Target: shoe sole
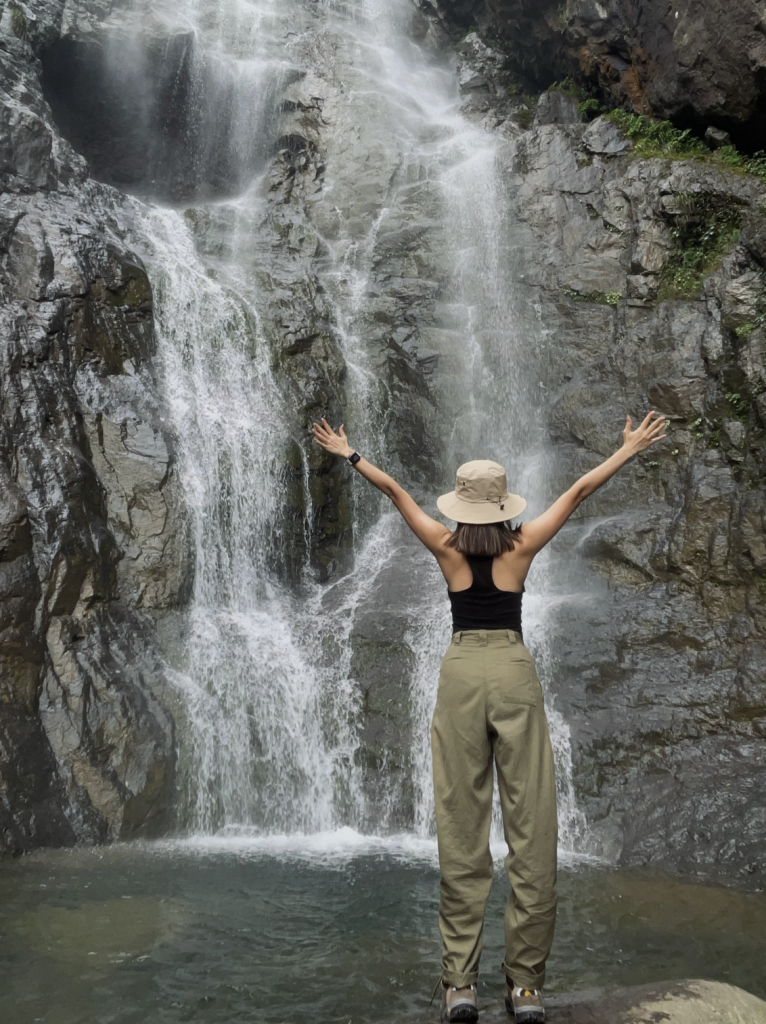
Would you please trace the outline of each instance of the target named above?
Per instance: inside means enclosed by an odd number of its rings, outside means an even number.
[[[441,1018],[444,1024],[477,1024],[479,1017],[478,1007],[465,1005],[456,1008],[452,1011],[445,1011]]]
[[[545,1024],[546,1017],[544,1009],[540,1010],[534,1009],[515,1011],[512,1002],[506,998],[505,1005],[507,1013],[516,1020],[516,1024]]]

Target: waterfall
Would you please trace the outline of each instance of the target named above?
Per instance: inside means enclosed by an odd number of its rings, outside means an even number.
[[[308,437],[297,442],[298,484],[285,473],[286,448],[297,422],[264,325],[280,259],[297,275],[309,259],[345,368],[344,416],[350,436],[360,451],[396,473],[398,465],[420,499],[435,490],[390,447],[396,432],[396,395],[381,371],[379,323],[409,301],[397,342],[406,353],[416,331],[421,358],[430,359],[431,391],[418,399],[423,432],[432,448],[431,475],[449,489],[457,465],[468,458],[492,457],[506,466],[511,484],[540,511],[551,461],[543,427],[535,367],[539,338],[513,288],[512,224],[500,177],[507,146],[461,118],[455,70],[437,51],[412,39],[410,0],[371,0],[357,5],[325,0],[180,0],[171,7],[150,8],[135,0],[134,12],[148,19],[147,38],[161,30],[191,38],[187,138],[196,157],[186,168],[184,201],[133,199],[133,242],[144,257],[155,289],[160,368],[178,450],[178,469],[189,509],[196,564],[194,591],[184,642],[168,656],[187,712],[178,729],[185,822],[193,833],[245,827],[265,833],[319,832],[347,826],[381,834],[401,825],[423,837],[433,833],[428,732],[441,656],[450,636],[445,586],[432,559],[412,546],[376,491],[348,475],[354,526],[354,568],[324,582],[304,572],[292,585],[278,569],[288,538],[288,488],[298,486],[309,511]],[[410,652],[411,762],[400,772],[387,771],[385,752],[373,788],[359,755],[364,691],[355,675],[355,631],[360,617],[383,604],[392,572],[407,577],[406,595],[397,606]],[[322,112],[322,185],[306,197],[304,223],[279,221],[273,207],[272,154],[312,104]],[[529,580],[524,624],[545,681],[555,669],[554,645],[544,610],[555,570],[544,557]],[[558,769],[563,848],[576,847],[584,827],[574,800],[568,727],[551,703],[549,711]],[[160,153],[156,181],[171,181],[173,153]]]

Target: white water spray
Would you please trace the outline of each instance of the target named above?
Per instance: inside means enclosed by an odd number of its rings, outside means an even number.
[[[363,692],[353,674],[354,628],[360,609],[375,606],[383,570],[397,558],[398,525],[355,480],[357,526],[362,529],[351,574],[328,585],[309,584],[292,591],[272,569],[285,539],[284,445],[291,418],[261,323],[259,282],[269,270],[267,160],[252,156],[270,148],[253,134],[278,136],[286,88],[303,74],[313,76],[327,126],[325,185],[312,201],[313,223],[325,254],[319,273],[348,371],[348,427],[357,446],[386,466],[388,455],[380,425],[392,396],[379,371],[379,344],[371,327],[390,295],[377,295],[383,241],[421,223],[425,256],[412,256],[406,288],[419,288],[431,319],[419,331],[439,356],[438,387],[447,459],[451,467],[468,458],[491,457],[506,465],[515,486],[539,509],[549,462],[534,380],[535,343],[512,293],[509,238],[513,230],[500,182],[498,142],[461,118],[455,74],[407,39],[408,0],[369,0],[354,10],[341,4],[264,0],[223,0],[215,6],[182,0],[169,15],[191,28],[207,81],[218,76],[218,110],[229,96],[241,189],[234,198],[197,202],[186,211],[136,203],[136,243],[145,255],[155,289],[162,373],[179,448],[179,469],[193,526],[196,570],[186,649],[178,658],[176,677],[187,696],[188,716],[180,740],[189,829],[207,833],[244,827],[267,833],[325,832],[344,826],[385,834],[407,800],[390,778],[372,803],[358,755]],[[428,728],[441,656],[450,636],[445,584],[433,565],[413,578],[406,639],[415,656],[411,682],[413,831],[422,838],[433,834]],[[568,728],[554,707],[548,707],[558,771],[562,846],[571,849],[581,841],[583,823],[573,796]],[[525,606],[525,629],[545,682],[554,664],[544,609],[553,570],[545,559],[531,578]],[[283,241],[287,252],[304,243],[292,235]],[[409,547],[400,571],[410,570]],[[206,139],[203,163],[212,159]]]

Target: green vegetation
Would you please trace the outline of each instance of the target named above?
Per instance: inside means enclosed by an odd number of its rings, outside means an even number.
[[[691,423],[689,429],[692,436],[695,440],[704,441],[707,447],[712,448],[718,448],[720,444],[722,425],[720,420],[710,419],[706,417],[699,417]]]
[[[530,127],[535,113],[536,97],[525,97],[521,97],[525,105],[518,108],[512,113],[511,117],[520,127],[525,129]]]
[[[749,386],[745,381],[737,384],[738,390],[729,391],[724,394],[723,401],[718,401],[715,406],[715,415],[700,416],[689,424],[689,431],[694,440],[703,441],[707,448],[720,448],[723,428],[723,421],[735,419],[745,423],[750,421],[752,406],[756,395],[760,393],[761,388]]]
[[[717,150],[711,150],[688,129],[684,130],[675,128],[671,122],[655,119],[649,116],[632,114],[618,108],[605,115],[620,127],[624,135],[634,143],[633,155],[645,158],[694,159],[710,163],[720,168],[743,174],[751,174],[766,180],[766,152],[759,152],[751,156],[744,155],[733,146],[725,146]]]
[[[702,417],[699,417],[690,424],[690,431],[693,437],[698,440],[702,439],[705,435],[704,423]]]
[[[711,154],[715,162],[741,173],[751,174],[766,180],[766,153],[761,151],[749,157],[742,154],[732,145],[723,147]]]
[[[734,246],[739,236],[742,217],[741,205],[730,197],[711,194],[684,193],[677,196],[682,211],[675,216],[672,232],[676,247],[669,257],[662,273],[659,295],[660,300],[690,298],[698,294],[704,277],[718,266],[723,258]]]
[[[9,3],[9,7],[12,31],[16,37],[23,41],[27,39],[27,18],[23,9],[17,3]]]
[[[725,396],[727,402],[733,418],[744,420],[748,420],[751,401],[750,396],[737,392],[727,392]]]
[[[546,92],[558,92],[563,94],[574,100],[581,100],[583,97],[583,92],[580,86],[568,77],[559,82],[555,82],[547,88]]]
[[[604,113],[606,109],[598,99],[591,97],[578,103],[577,110],[578,114],[589,122]]]
[[[616,109],[605,115],[620,128],[625,136],[634,143],[634,155],[646,158],[657,157],[684,158],[703,157],[711,154],[702,141],[694,136],[691,130],[681,130],[674,127],[671,122],[658,120],[648,116],[632,114],[622,109]]]
[[[622,298],[622,293],[618,292],[594,292],[582,293],[572,289],[564,288],[562,293],[573,301],[604,305],[616,306]]]
[[[745,339],[757,329],[766,329],[766,313],[762,312],[750,322],[744,324],[737,328],[735,332],[736,336],[741,339]]]
[[[567,9],[568,5],[566,1],[558,7],[556,18],[558,27],[561,32],[566,30],[568,23],[568,13]]]

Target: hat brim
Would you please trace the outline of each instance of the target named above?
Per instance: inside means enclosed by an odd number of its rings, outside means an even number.
[[[527,506],[526,500],[518,495],[509,493],[502,503],[502,508],[495,502],[486,501],[476,502],[471,502],[457,496],[457,492],[453,491],[441,496],[437,500],[437,507],[442,514],[458,523],[462,523],[478,525],[509,521],[517,517]]]

